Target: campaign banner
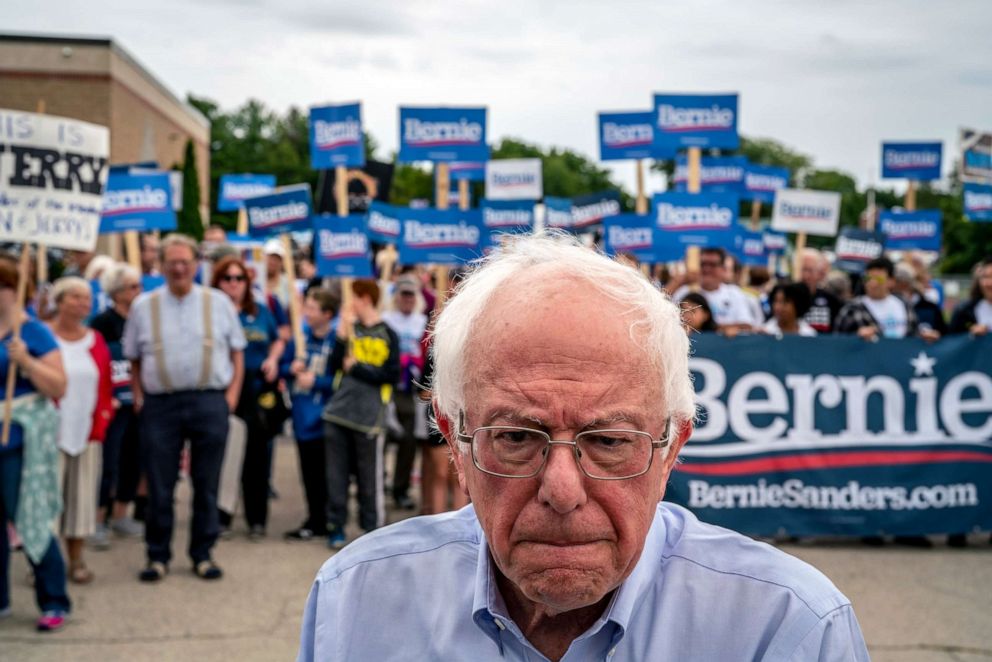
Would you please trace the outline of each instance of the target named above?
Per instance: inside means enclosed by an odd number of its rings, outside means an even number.
[[[983,132],[972,129],[962,128],[959,132],[959,143],[961,154],[959,169],[962,181],[976,181],[983,183],[992,180],[992,132]]]
[[[398,244],[402,230],[402,219],[409,208],[396,206],[377,201],[372,201],[369,206],[368,212],[366,216],[366,230],[369,237],[374,242],[386,244]]]
[[[762,236],[765,246],[766,252],[772,254],[783,254],[787,249],[788,243],[786,234],[765,228],[762,232]]]
[[[172,191],[169,172],[162,172],[143,174],[130,174],[111,170],[103,193],[100,234],[130,231],[175,230],[177,226],[177,220],[172,201]]]
[[[731,252],[743,266],[754,266],[767,267],[769,253],[765,244],[763,233],[746,229],[738,225],[734,246]]]
[[[948,337],[930,345],[919,339],[883,340],[872,344],[855,337],[750,336],[725,339],[714,333],[694,336],[694,353],[689,362],[702,415],[672,474],[665,498],[688,507],[705,521],[754,535],[842,536],[942,534],[992,529],[992,398],[992,338]]]
[[[572,201],[568,198],[562,198],[551,196],[545,196],[544,201],[544,209],[545,213],[544,226],[548,228],[568,230],[572,229],[573,225],[572,208]]]
[[[886,237],[885,245],[887,250],[921,250],[938,252],[941,248],[942,230],[942,214],[940,210],[901,211],[891,210],[883,210],[879,216],[879,228]]]
[[[327,214],[314,217],[313,222],[314,237],[313,244],[317,276],[330,277],[373,278],[372,259],[369,239],[365,232],[365,218],[357,215],[342,217]]]
[[[738,123],[738,94],[706,95],[654,94],[654,146],[663,153],[690,147],[734,149],[739,148]]]
[[[784,232],[801,232],[821,236],[836,236],[839,221],[841,193],[809,190],[781,189],[776,191],[771,224],[772,229]]]
[[[249,233],[253,236],[263,236],[291,231],[306,230],[311,229],[311,195],[309,183],[279,188],[273,193],[244,200],[249,226]]]
[[[941,176],[942,142],[884,142],[882,146],[882,178],[901,178],[919,181],[939,180]]]
[[[975,222],[987,222],[992,221],[992,185],[985,185],[968,183],[964,183],[963,188],[963,197],[964,215],[969,220]]]
[[[745,166],[744,177],[744,183],[741,195],[742,199],[770,204],[774,202],[775,194],[777,190],[789,188],[790,172],[788,168],[749,163]]]
[[[365,152],[360,103],[344,104],[310,108],[309,123],[309,136],[311,167],[316,170],[331,169],[341,166],[359,168],[365,165]]]
[[[220,177],[217,209],[222,212],[238,211],[242,206],[245,199],[269,194],[276,189],[276,175],[241,173],[239,174],[225,174]]]
[[[664,192],[653,195],[653,205],[656,223],[666,241],[673,241],[681,246],[720,247],[730,250],[734,247],[738,217],[739,199],[735,194],[710,192],[695,194],[676,192]]]
[[[600,161],[654,158],[661,158],[654,153],[654,137],[653,114],[650,110],[643,112],[602,112],[598,114]],[[664,156],[669,157],[675,155],[672,150]]]
[[[482,223],[484,227],[491,231],[496,230],[506,232],[529,232],[533,230],[535,215],[535,203],[528,201],[508,201],[483,199],[480,206]]]
[[[0,238],[6,241],[43,244],[50,247],[89,251],[95,248],[100,226],[103,190],[108,176],[109,131],[106,127],[61,117],[4,109],[0,109]]]
[[[475,108],[445,108],[401,107],[399,111],[400,121],[400,147],[397,160],[401,162],[426,161],[439,162],[472,161],[487,161],[489,157],[489,148],[486,141],[487,108],[483,107]]]
[[[485,197],[490,200],[530,200],[535,201],[543,197],[543,185],[542,162],[537,157],[527,159],[505,159],[489,161],[485,164]]]
[[[744,188],[744,183],[748,161],[746,157],[740,156],[730,157],[702,157],[700,165],[700,185],[702,191],[723,192],[730,192],[742,195]],[[680,192],[686,192],[688,188],[688,167],[687,156],[680,155],[675,158],[674,185],[674,190]]]
[[[683,247],[671,241],[666,242],[655,226],[654,216],[648,214],[642,215],[626,213],[604,219],[603,227],[604,252],[609,255],[628,254],[634,256],[641,264],[655,264],[678,260],[682,258],[684,251]]]
[[[579,196],[571,199],[572,205],[572,230],[583,230],[600,223],[605,219],[620,214],[622,210],[619,191],[610,190]]]
[[[402,265],[433,264],[460,265],[481,256],[484,246],[481,211],[441,210],[426,208],[422,209],[408,209],[402,219],[402,231],[398,245],[399,261]]]
[[[485,181],[485,176],[486,162],[453,162],[449,164],[449,178],[453,181],[460,181],[465,180],[473,182],[480,181]]]
[[[835,255],[834,267],[844,272],[859,274],[863,273],[868,262],[882,256],[886,247],[886,236],[881,232],[876,232],[849,227],[844,227],[837,238],[834,251]]]

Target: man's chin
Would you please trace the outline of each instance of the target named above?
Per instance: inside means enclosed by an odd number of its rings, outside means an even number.
[[[610,592],[614,587],[601,570],[566,568],[548,568],[522,577],[517,587],[529,601],[543,605],[551,613],[562,613],[594,605]]]

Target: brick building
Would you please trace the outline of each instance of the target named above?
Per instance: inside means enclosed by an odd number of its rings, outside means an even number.
[[[209,169],[210,124],[204,116],[171,92],[125,50],[111,39],[29,35],[0,34],[0,108],[35,112],[43,101],[45,113],[78,119],[110,127],[110,163],[128,163],[155,161],[167,169],[182,163],[187,140],[193,141],[201,192],[201,214],[205,222],[209,217],[210,184]]]

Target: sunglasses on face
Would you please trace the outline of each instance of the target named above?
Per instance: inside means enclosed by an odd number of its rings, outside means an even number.
[[[242,282],[246,281],[246,276],[239,274],[227,274],[220,277],[220,280],[226,282]]]

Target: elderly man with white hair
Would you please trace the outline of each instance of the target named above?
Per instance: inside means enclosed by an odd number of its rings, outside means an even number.
[[[676,306],[638,273],[560,236],[518,238],[485,260],[463,283],[436,322],[434,349],[436,365],[433,395],[438,426],[448,441],[461,482],[473,504],[454,513],[406,520],[363,537],[329,560],[319,572],[305,607],[299,660],[408,659],[539,660],[868,660],[865,645],[849,601],[817,570],[769,546],[700,522],[684,508],[662,501],[668,477],[692,429],[695,410],[688,366],[688,344]]]

